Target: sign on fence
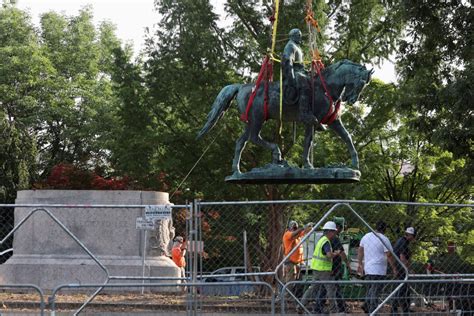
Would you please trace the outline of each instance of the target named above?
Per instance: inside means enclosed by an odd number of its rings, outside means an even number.
[[[136,220],[136,229],[143,230],[154,230],[155,228],[155,221],[146,219],[146,218],[141,217],[137,217]]]
[[[160,220],[164,220],[168,219],[171,220],[172,216],[172,211],[171,204],[166,204],[168,205],[149,205],[145,206],[145,218],[148,220],[153,220],[151,221]]]

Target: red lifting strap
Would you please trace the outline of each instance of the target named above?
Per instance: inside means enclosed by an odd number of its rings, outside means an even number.
[[[312,62],[312,66],[317,72],[325,92],[327,99],[328,97],[329,103],[329,107],[328,111],[325,116],[321,119],[320,123],[328,125],[332,124],[335,120],[339,117],[341,109],[341,100],[337,101],[335,106],[332,98],[327,87],[324,79],[321,72],[321,69],[324,69],[324,64],[319,60],[317,60]]]
[[[248,124],[248,119],[250,110],[253,104],[254,99],[257,93],[260,86],[262,80],[265,80],[264,89],[264,120],[268,120],[268,108],[269,96],[268,98],[269,83],[273,76],[273,64],[268,55],[264,59],[254,88],[253,89],[246,108],[245,112],[241,115],[240,119]]]
[[[268,107],[269,109],[269,84],[272,80],[273,76],[273,64],[270,60],[267,62],[266,77],[264,88],[264,121],[268,120],[269,116],[268,111],[269,113]]]
[[[325,115],[321,121],[322,124],[330,125],[331,124],[339,117],[341,109],[341,100],[338,100],[336,103],[335,107],[333,109],[333,104],[331,101],[330,106],[330,107],[327,114]]]

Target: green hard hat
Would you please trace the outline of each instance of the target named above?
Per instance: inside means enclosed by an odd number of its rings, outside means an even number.
[[[344,217],[334,217],[333,221],[337,224],[336,225],[343,227],[344,225],[345,220]]]

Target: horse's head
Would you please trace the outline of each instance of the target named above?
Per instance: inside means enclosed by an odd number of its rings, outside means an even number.
[[[347,60],[343,60],[338,68],[339,71],[344,71],[344,92],[342,96],[342,101],[346,101],[349,103],[354,104],[358,99],[360,94],[365,86],[369,83],[371,79],[371,75],[374,73],[374,69],[367,70],[365,66],[357,64]]]
[[[348,69],[348,72],[345,77],[344,93],[342,97],[342,101],[346,101],[352,104],[356,103],[359,98],[360,94],[364,88],[370,81],[371,77],[374,72],[373,68],[369,70],[364,66],[355,64],[347,65]]]

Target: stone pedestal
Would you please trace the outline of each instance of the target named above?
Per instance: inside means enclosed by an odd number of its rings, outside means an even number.
[[[50,290],[61,284],[78,283],[82,284],[91,283],[95,284],[104,282],[108,279],[105,272],[50,216],[40,211],[34,214],[14,233],[13,248],[13,256],[0,267],[0,284],[15,284],[26,283],[35,284],[45,290]],[[144,231],[136,230],[136,218],[144,215],[144,208],[117,207],[111,208],[99,208],[45,207],[79,239],[83,244],[108,270],[110,276],[142,276],[142,270]],[[29,190],[19,191],[15,204],[120,205],[152,205],[168,203],[168,193],[137,191],[55,190]],[[148,231],[145,271],[145,276],[178,277],[180,272],[173,262],[167,257],[168,245],[174,234],[174,229],[169,221],[159,222],[155,231]],[[35,208],[15,208],[15,224],[16,225]],[[154,291],[167,290],[178,290],[174,288],[155,288]],[[140,283],[136,279],[133,283]]]

